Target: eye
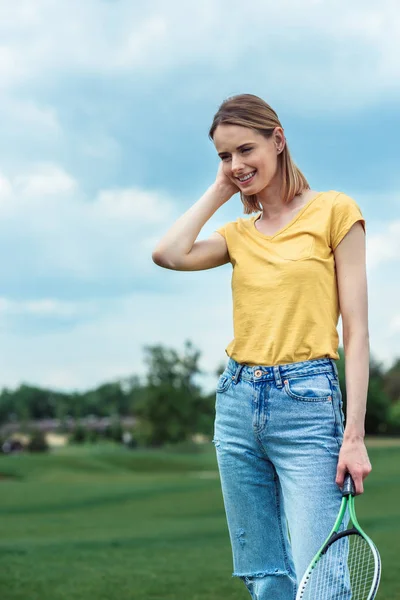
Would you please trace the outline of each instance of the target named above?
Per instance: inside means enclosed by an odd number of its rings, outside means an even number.
[[[248,152],[252,150],[252,148],[244,148],[243,147],[242,152]]]
[[[229,156],[222,156],[224,157],[220,157],[222,161],[226,162],[229,158]]]

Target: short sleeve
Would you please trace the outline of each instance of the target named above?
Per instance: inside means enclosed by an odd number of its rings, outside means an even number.
[[[232,263],[232,258],[231,253],[235,245],[234,240],[232,236],[233,231],[232,230],[232,226],[235,227],[235,222],[229,222],[216,229],[215,231],[224,237],[226,243],[227,251]]]
[[[216,232],[223,236],[225,239],[225,241],[227,237],[226,234],[226,225],[224,225],[215,230],[215,232]]]
[[[340,192],[335,198],[332,205],[330,235],[331,247],[334,251],[338,245],[356,222],[361,222],[364,230],[366,229],[365,220],[357,203],[350,197]]]

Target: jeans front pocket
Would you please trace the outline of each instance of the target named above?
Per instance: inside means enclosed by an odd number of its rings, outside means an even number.
[[[340,433],[342,436],[343,434],[345,423],[345,418],[343,408],[343,403],[341,390],[340,385],[338,380],[334,380],[332,383],[333,391],[333,403],[337,425]]]
[[[284,380],[285,392],[291,397],[299,401],[308,402],[327,402],[332,400],[332,391],[331,382],[327,374],[323,373],[299,376],[291,376]]]
[[[216,390],[217,393],[221,393],[226,392],[229,388],[233,381],[233,377],[229,371],[225,370],[220,376],[217,383]]]

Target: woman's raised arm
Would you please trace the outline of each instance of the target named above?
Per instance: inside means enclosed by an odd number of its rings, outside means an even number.
[[[202,228],[212,215],[239,190],[232,182],[225,180],[220,166],[216,180],[207,190],[200,199],[175,222],[158,244],[152,254],[153,261],[158,265],[167,269],[188,271],[209,269],[229,262],[229,257],[225,240],[220,234],[214,232],[208,239],[195,242]]]

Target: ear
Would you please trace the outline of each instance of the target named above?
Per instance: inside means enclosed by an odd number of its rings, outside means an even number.
[[[280,127],[276,127],[274,133],[274,138],[275,144],[278,154],[280,154],[283,150],[285,146],[286,141],[283,128]]]

